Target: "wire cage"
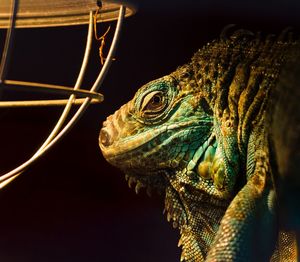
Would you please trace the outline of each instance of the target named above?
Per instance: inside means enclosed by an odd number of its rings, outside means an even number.
[[[66,99],[49,99],[17,101],[0,101],[0,108],[48,106],[64,106],[64,109],[55,125],[38,150],[26,161],[12,170],[0,176],[0,189],[7,185],[14,179],[21,174],[31,165],[61,139],[62,139],[81,117],[91,103],[101,103],[105,97],[98,91],[108,71],[113,59],[122,26],[124,17],[134,14],[135,8],[127,3],[119,2],[88,0],[77,0],[73,1],[67,0],[39,1],[41,0],[4,0],[0,2],[0,29],[6,30],[6,35],[1,59],[0,70],[0,91],[7,90],[28,90],[31,92],[42,92],[64,95]],[[88,24],[86,45],[84,55],[81,66],[75,85],[71,87],[41,83],[12,80],[6,78],[12,50],[14,33],[16,28],[25,28],[76,25]],[[92,45],[93,31],[97,22],[113,21],[111,20],[117,20],[116,28],[113,37],[109,51],[101,69],[91,88],[87,89],[82,89],[82,83],[85,76],[86,70],[88,64]],[[79,106],[71,116],[71,108],[76,105]]]

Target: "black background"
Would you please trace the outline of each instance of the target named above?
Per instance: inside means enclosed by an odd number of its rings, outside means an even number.
[[[143,192],[136,196],[133,190],[128,189],[123,174],[105,162],[98,146],[98,134],[103,120],[131,98],[141,85],[151,80],[172,72],[177,66],[188,62],[193,53],[208,41],[217,37],[224,26],[234,22],[238,27],[266,32],[277,33],[287,26],[294,26],[299,33],[299,1],[252,1],[240,3],[233,1],[163,1],[155,0],[140,2],[138,12],[132,17],[126,19],[115,60],[100,91],[105,95],[105,101],[99,105],[92,105],[80,121],[64,139],[19,178],[0,192],[0,261],[10,262],[69,261],[179,261],[181,249],[177,248],[178,234],[166,220],[162,213],[164,203],[159,195],[150,198]],[[86,36],[87,26],[78,26],[42,29],[23,29],[16,32],[8,79],[24,80],[72,86],[75,82],[83,54]],[[1,109],[0,114],[1,127],[0,166],[1,173],[8,171],[29,158],[41,144],[57,120],[63,108],[31,108],[29,109]],[[94,48],[84,86],[90,87],[100,67],[97,48],[98,43],[94,43]],[[29,95],[6,91],[3,98],[16,98]],[[1,30],[0,37],[2,47],[5,31]],[[100,24],[101,30],[105,31],[107,24]]]

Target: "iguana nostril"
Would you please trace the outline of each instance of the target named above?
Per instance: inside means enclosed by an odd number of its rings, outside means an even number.
[[[109,134],[106,130],[102,128],[100,132],[100,142],[103,146],[107,146],[106,147],[111,145],[112,143],[112,142],[111,138]]]

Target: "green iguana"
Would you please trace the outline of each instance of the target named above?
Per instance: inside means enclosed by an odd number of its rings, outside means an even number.
[[[101,149],[108,162],[125,172],[130,185],[136,183],[136,192],[144,187],[148,190],[155,188],[165,193],[165,209],[168,220],[172,220],[174,227],[178,227],[181,235],[178,246],[182,246],[181,261],[297,261],[297,223],[289,223],[288,219],[281,219],[279,194],[283,195],[282,207],[289,212],[288,187],[280,187],[289,176],[287,160],[292,159],[296,165],[300,157],[290,157],[289,145],[298,141],[297,131],[288,137],[288,130],[292,128],[288,119],[295,122],[300,117],[291,117],[300,102],[297,98],[300,92],[292,92],[299,87],[300,71],[299,63],[300,55],[299,42],[287,31],[278,36],[268,35],[264,37],[246,30],[238,30],[228,35],[223,32],[218,40],[212,41],[196,52],[190,62],[180,67],[173,73],[148,83],[140,88],[132,100],[124,105],[104,122],[99,139]],[[288,97],[296,96],[289,110]],[[294,175],[295,187],[299,189],[299,179]],[[300,128],[294,125],[296,131]]]

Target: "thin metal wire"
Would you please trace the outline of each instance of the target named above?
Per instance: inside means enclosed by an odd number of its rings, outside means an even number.
[[[0,108],[11,108],[30,107],[40,107],[65,106],[69,103],[69,99],[58,99],[56,100],[37,100],[17,101],[8,101],[0,102]],[[81,98],[77,99],[73,99],[72,104],[78,106],[78,105],[82,105],[85,100],[85,98]],[[98,104],[102,102],[97,99],[92,99],[90,104]]]
[[[45,142],[42,147],[28,160],[13,170],[0,177],[0,189],[2,185],[7,185],[15,177],[22,171],[34,162],[43,154],[47,151],[64,136],[66,135],[69,130],[73,127],[83,114],[87,108],[91,101],[91,98],[86,98],[84,102],[76,112],[69,122],[65,126],[46,146]],[[126,9],[124,6],[120,6],[120,8],[117,25],[111,46],[106,60],[93,86],[90,91],[93,92],[97,92],[104,79],[103,79],[106,75],[110,65],[111,65],[113,57],[119,37],[124,17]]]
[[[89,25],[87,39],[86,47],[82,64],[79,74],[74,87],[74,90],[78,90],[80,87],[84,78],[90,55],[92,44],[93,21],[93,13],[94,12],[90,11],[89,21]],[[53,130],[46,141],[43,144],[41,148],[38,152],[48,144],[57,134],[62,127],[67,117],[72,105],[75,98],[75,96],[71,95],[67,104],[61,116]],[[103,101],[103,97],[102,95],[102,99],[101,103]]]
[[[0,183],[0,190],[7,185],[24,172],[26,168],[39,158],[43,153],[41,153],[44,147],[46,147],[49,143],[57,134],[62,127],[64,123],[75,100],[75,96],[73,93],[68,100],[66,104],[65,108],[60,117],[58,121],[48,137],[47,138],[42,145],[32,157],[33,161],[24,166],[24,168],[19,171],[16,171],[14,175]],[[74,89],[77,90],[79,89],[82,83],[85,74],[89,59],[91,49],[92,45],[93,20],[93,13],[94,12],[90,11],[88,32],[86,46],[84,56],[81,67]],[[83,103],[85,99],[81,100],[81,104]],[[1,175],[0,180],[1,180],[2,176]],[[27,102],[29,101],[24,101]]]
[[[100,101],[101,103],[103,100],[103,96],[102,94],[83,89],[66,87],[64,86],[55,85],[39,83],[11,80],[4,80],[4,86],[8,86],[11,90],[13,85],[16,89],[20,90],[20,87],[25,89],[26,90],[41,91],[45,91],[48,93],[53,93],[57,94],[70,95],[72,94],[83,97],[88,97],[96,99]]]
[[[1,87],[4,80],[5,80],[8,66],[10,60],[10,56],[11,52],[14,32],[15,28],[16,16],[18,8],[18,0],[12,0],[11,5],[11,13],[9,27],[8,26],[5,42],[4,48],[1,59],[0,66],[0,87]],[[14,176],[0,184],[0,188],[4,187],[4,186],[12,181],[15,177]],[[2,89],[1,91],[0,89],[0,95],[1,93]]]
[[[11,14],[9,28],[8,26],[6,37],[4,48],[2,55],[0,66],[0,84],[5,80],[8,64],[10,60],[10,55],[12,47],[12,42],[15,28],[16,16],[18,8],[18,0],[11,0]]]

